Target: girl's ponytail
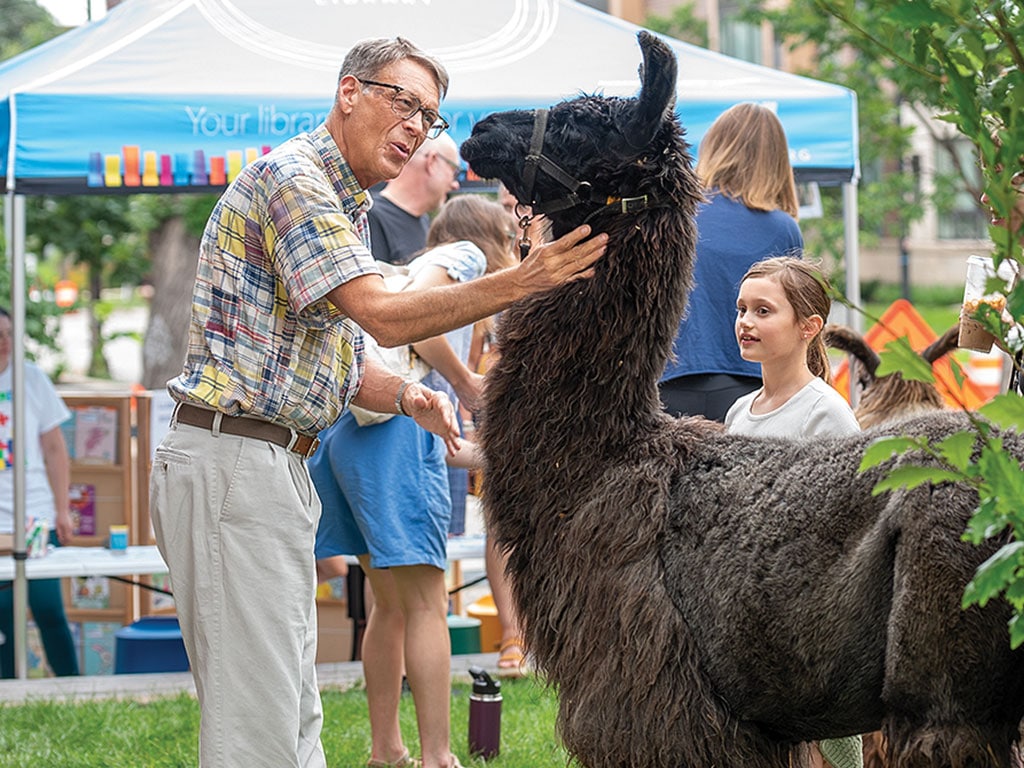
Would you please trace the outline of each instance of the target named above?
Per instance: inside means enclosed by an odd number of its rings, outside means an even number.
[[[822,331],[819,331],[810,342],[807,349],[807,361],[808,367],[812,374],[819,377],[829,384],[831,384],[831,366],[823,336]]]

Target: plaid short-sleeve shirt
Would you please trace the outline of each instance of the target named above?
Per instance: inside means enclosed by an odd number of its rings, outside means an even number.
[[[173,398],[201,403],[230,415],[250,415],[312,435],[334,422],[357,390],[363,373],[363,342],[361,329],[329,302],[325,295],[337,286],[365,274],[380,274],[369,250],[366,211],[371,204],[369,194],[361,188],[324,124],[312,132],[296,137],[246,166],[218,201],[202,236],[189,333],[188,353],[182,374],[167,384]]]

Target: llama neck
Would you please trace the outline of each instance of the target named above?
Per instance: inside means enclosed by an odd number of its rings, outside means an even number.
[[[488,377],[485,436],[491,455],[530,453],[529,459],[566,463],[583,451],[601,454],[621,450],[661,412],[656,388],[678,326],[690,277],[693,222],[675,207],[646,212],[611,235],[609,246],[592,279],[575,282],[519,304],[507,311],[500,324],[501,360]],[[492,416],[501,421],[500,428],[487,429]]]

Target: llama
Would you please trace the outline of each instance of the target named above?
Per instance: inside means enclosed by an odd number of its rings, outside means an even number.
[[[881,360],[878,354],[869,346],[862,336],[846,326],[830,324],[823,329],[823,336],[827,346],[844,351],[855,358],[849,369],[852,377],[855,373],[860,389],[860,398],[855,412],[861,427],[865,429],[893,420],[944,409],[945,403],[939,391],[930,383],[905,379],[898,372],[882,377],[875,375]],[[955,325],[919,354],[930,365],[957,347],[959,326]]]
[[[843,351],[852,357],[849,370],[851,378],[857,381],[859,398],[855,412],[861,427],[865,429],[911,416],[946,409],[945,401],[934,385],[926,382],[905,379],[897,372],[880,378],[876,374],[881,361],[877,352],[870,347],[863,336],[849,327],[838,324],[829,324],[822,330],[826,346]],[[889,768],[884,740],[880,732],[874,731],[863,735],[864,768]],[[959,325],[954,325],[919,354],[930,366],[946,354],[957,348]]]
[[[883,470],[857,472],[869,435],[805,442],[726,435],[718,425],[698,419],[673,419],[660,411],[656,383],[670,349],[692,275],[695,206],[701,194],[673,108],[677,62],[656,36],[640,32],[642,87],[636,99],[584,95],[544,110],[501,112],[479,121],[461,151],[477,175],[501,180],[519,200],[548,216],[557,237],[585,220],[611,237],[593,276],[519,302],[504,313],[499,332],[501,358],[488,375],[480,435],[485,458],[485,512],[489,532],[510,555],[508,568],[530,651],[559,696],[558,732],[569,753],[586,768],[732,767],[767,768],[806,764],[805,741],[884,728],[896,766],[1006,766],[1024,708],[1024,655],[1011,651],[1002,601],[961,611],[964,585],[996,545],[976,548],[959,539],[978,496],[962,486],[946,484],[871,496]],[[940,438],[967,425],[952,412],[904,422],[899,430]],[[1008,433],[1006,449],[1024,456],[1024,440]]]

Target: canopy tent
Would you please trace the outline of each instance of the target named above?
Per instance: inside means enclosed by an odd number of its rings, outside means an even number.
[[[162,187],[219,184],[222,165],[228,177],[250,156],[318,123],[331,105],[340,64],[350,44],[365,37],[403,35],[441,59],[451,72],[451,89],[441,108],[457,142],[467,138],[475,122],[489,112],[511,108],[544,106],[581,92],[629,96],[638,91],[636,26],[569,0],[377,0],[316,0],[304,4],[261,0],[127,0],[102,19],[69,32],[0,66],[0,174],[8,188],[24,194],[81,192],[114,184]],[[679,59],[678,111],[694,145],[718,114],[739,101],[773,103],[786,131],[799,177],[845,181],[856,175],[856,95],[847,89],[733,59],[668,38]]]
[[[569,0],[316,0],[299,4],[269,0],[126,0],[102,19],[69,32],[0,65],[0,185],[7,196],[6,230],[12,269],[12,313],[16,328],[24,328],[24,195],[44,194],[211,191],[223,187],[250,158],[321,121],[332,103],[341,60],[355,40],[402,35],[446,63],[452,83],[441,110],[457,143],[467,138],[476,120],[496,110],[545,106],[582,92],[631,97],[639,89],[636,26]],[[694,146],[714,119],[729,106],[746,100],[772,105],[784,125],[798,179],[843,184],[848,296],[858,301],[855,187],[858,175],[856,96],[847,89],[743,62],[667,38],[679,61],[677,110]],[[23,423],[21,377],[25,349],[19,333],[13,353],[15,425]],[[16,578],[16,640],[24,674],[24,568]],[[18,522],[24,519],[23,468],[15,466],[16,553],[25,549]]]

